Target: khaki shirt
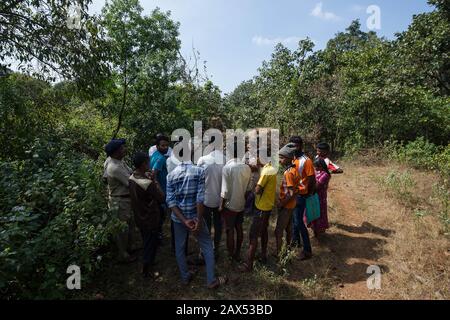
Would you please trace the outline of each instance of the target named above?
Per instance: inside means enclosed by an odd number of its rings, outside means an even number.
[[[129,189],[129,178],[132,173],[132,169],[127,166],[124,161],[111,158],[105,163],[105,175],[107,179],[108,184],[109,196],[114,197],[125,196],[130,194]]]

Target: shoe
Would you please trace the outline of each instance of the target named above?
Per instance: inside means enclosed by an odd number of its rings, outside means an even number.
[[[300,256],[299,259],[302,261],[307,260],[311,258],[312,258],[312,253],[304,251],[303,251]]]

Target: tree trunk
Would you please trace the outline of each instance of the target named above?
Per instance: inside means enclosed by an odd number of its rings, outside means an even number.
[[[120,129],[122,124],[123,116],[126,104],[127,98],[128,81],[127,76],[127,54],[125,54],[124,65],[124,85],[122,103],[121,109],[119,113],[118,122],[117,126],[113,134],[113,135],[112,139],[116,139],[118,133]]]

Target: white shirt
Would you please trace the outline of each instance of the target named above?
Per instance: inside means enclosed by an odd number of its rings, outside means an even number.
[[[154,145],[149,148],[149,155],[150,159],[151,157],[157,150],[157,146],[155,145]],[[172,155],[172,151],[173,151],[171,147],[170,148],[169,146],[168,151],[165,156],[168,157],[170,157]]]
[[[166,163],[168,173],[172,172],[178,165],[182,163],[182,162],[175,157],[172,153],[167,160]]]
[[[236,212],[240,212],[244,211],[245,205],[245,193],[251,190],[250,187],[251,170],[249,166],[245,164],[239,159],[232,159],[227,162],[222,171],[222,178],[221,197],[225,199],[225,208]]]
[[[222,172],[224,165],[224,156],[222,152],[218,150],[213,150],[210,154],[200,157],[197,162],[197,166],[201,167],[205,169],[205,194],[204,205],[211,208],[217,208],[220,206],[221,198]]]
[[[328,157],[324,158],[323,158],[328,168],[330,165],[334,167],[334,170],[337,170],[341,168],[336,164],[331,161]],[[317,159],[320,157],[317,155],[316,154],[315,159]]]

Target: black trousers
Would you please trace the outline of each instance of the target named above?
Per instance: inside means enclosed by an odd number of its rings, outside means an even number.
[[[159,240],[158,238],[159,234],[158,230],[151,231],[147,231],[141,230],[141,236],[142,234],[144,248],[143,255],[143,262],[144,266],[151,266],[154,264],[157,251],[158,247]]]
[[[210,208],[206,206],[205,205],[204,218],[206,223],[210,234],[211,234],[212,225],[214,225],[214,250],[217,251],[220,245],[221,240],[222,236],[222,221],[221,216],[218,210],[218,208]]]

